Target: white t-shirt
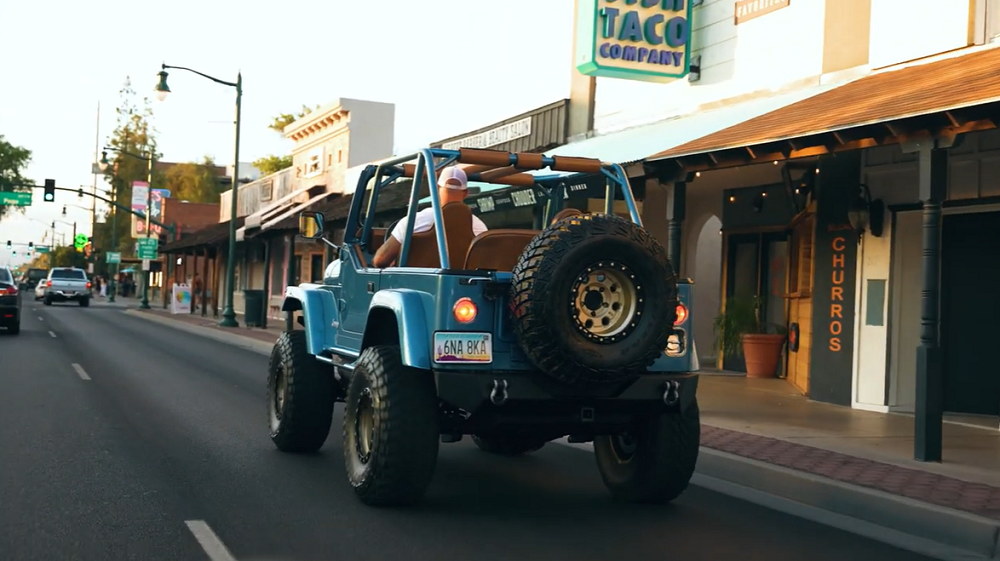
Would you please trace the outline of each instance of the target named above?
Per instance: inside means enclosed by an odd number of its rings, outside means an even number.
[[[413,233],[425,232],[431,230],[434,225],[434,218],[433,207],[429,207],[417,212],[415,219]],[[401,244],[405,235],[407,224],[407,217],[403,217],[397,224],[392,232],[392,236]],[[472,227],[475,237],[488,230],[487,226],[476,216],[472,214]]]

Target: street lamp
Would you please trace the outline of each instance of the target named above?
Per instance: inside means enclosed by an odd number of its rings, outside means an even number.
[[[235,142],[234,153],[234,167],[232,181],[232,190],[227,263],[226,288],[226,299],[221,321],[219,325],[223,327],[238,327],[234,306],[235,260],[236,246],[236,224],[238,209],[238,180],[242,91],[242,74],[238,73],[236,82],[232,82],[221,80],[189,68],[162,64],[158,82],[154,89],[159,100],[164,101],[170,92],[167,82],[167,69],[177,69],[193,73],[219,84],[236,88]]]
[[[105,147],[99,165],[100,170],[105,171],[110,164],[107,157],[107,151],[113,151],[123,155],[146,161],[147,165],[147,191],[145,217],[146,221],[145,235],[148,240],[150,236],[150,213],[152,186],[153,163],[154,153],[152,149],[148,149],[146,155],[137,155],[124,150],[112,147]],[[151,271],[144,271],[142,296],[139,307],[141,309],[150,309],[149,301],[150,279]],[[112,245],[117,249],[117,235],[116,211],[112,231]],[[116,264],[116,278],[120,268],[120,264]],[[117,204],[117,192],[114,200]]]

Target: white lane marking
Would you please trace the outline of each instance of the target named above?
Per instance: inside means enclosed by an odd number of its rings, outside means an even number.
[[[38,319],[39,321],[43,321],[43,317],[40,317],[39,315]]]
[[[53,331],[49,331],[49,333],[52,338],[56,338],[57,336]]]
[[[81,379],[86,380],[91,380],[91,379],[82,366],[79,364],[74,363],[72,366]]]
[[[228,549],[204,520],[189,520],[184,522],[212,561],[236,561],[235,558]]]

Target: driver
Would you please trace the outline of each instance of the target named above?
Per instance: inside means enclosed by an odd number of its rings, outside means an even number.
[[[463,202],[468,194],[467,175],[461,168],[453,166],[442,170],[438,183],[438,191],[441,206],[454,202]],[[407,217],[403,217],[396,225],[392,231],[391,235],[375,254],[372,264],[377,268],[384,268],[390,266],[397,258],[406,232],[407,222]],[[413,234],[429,231],[434,225],[434,218],[433,207],[429,207],[419,211],[415,216]],[[472,214],[472,226],[475,237],[488,230],[487,226],[476,216]]]

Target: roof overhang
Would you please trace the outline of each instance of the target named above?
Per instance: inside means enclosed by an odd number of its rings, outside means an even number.
[[[825,155],[838,152],[905,143],[929,137],[953,137],[961,134],[1000,127],[1000,60],[1000,48],[992,47],[936,59],[929,62],[881,71],[838,86],[828,91],[648,157],[651,164],[662,169],[686,173]]]

